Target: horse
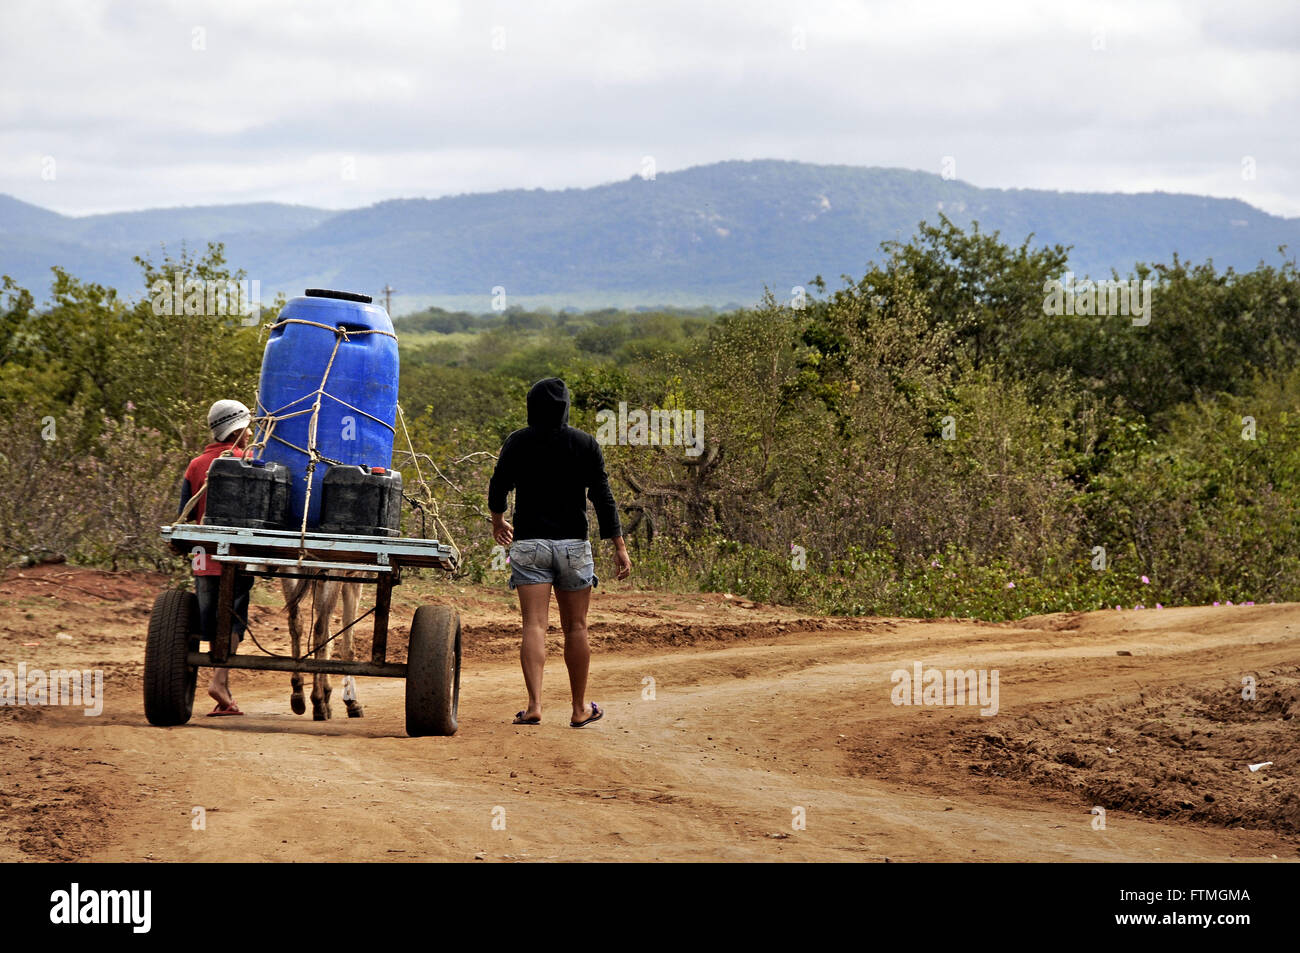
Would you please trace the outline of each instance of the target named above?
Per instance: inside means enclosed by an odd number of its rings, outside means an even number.
[[[301,659],[302,636],[300,614],[304,598],[310,588],[315,619],[310,636],[310,654],[314,657],[329,659],[331,654],[330,622],[340,595],[342,599],[343,630],[339,636],[340,656],[345,661],[354,661],[353,624],[357,618],[360,584],[341,580],[299,579],[282,578],[281,582],[287,611],[293,659]],[[332,692],[328,673],[314,673],[311,696],[314,721],[331,719],[330,697]],[[363,707],[356,698],[355,679],[351,676],[343,676],[344,699],[349,719],[364,717]],[[302,672],[292,672],[291,678],[290,710],[300,715],[305,713]]]

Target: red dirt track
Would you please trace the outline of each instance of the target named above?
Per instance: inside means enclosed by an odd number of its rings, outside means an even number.
[[[621,588],[593,596],[591,696],[608,710],[601,723],[571,730],[558,630],[553,632],[543,726],[527,729],[509,724],[524,702],[513,602],[506,591],[422,578],[395,589],[390,658],[404,659],[406,628],[417,603],[456,605],[466,627],[459,732],[452,738],[405,737],[402,680],[358,679],[365,719],[348,720],[336,693],[329,723],[290,713],[288,674],[232,672],[231,682],[245,718],[206,719],[205,668],[192,722],[170,730],[148,726],[143,713],[141,677],[147,617],[163,577],[48,566],[5,573],[0,589],[0,669],[102,669],[107,700],[98,718],[68,707],[0,707],[0,861],[617,860],[1087,861],[1300,859],[1300,605],[1205,607],[1045,616],[1014,623],[816,618],[713,594],[680,596]],[[932,667],[999,671],[998,714],[982,718],[977,707],[893,705],[891,672]],[[252,615],[255,634],[269,649],[287,650],[285,625],[271,588],[259,583]],[[1254,701],[1241,698],[1247,675],[1258,685]],[[204,808],[206,829],[193,830],[194,808]],[[1104,830],[1090,810],[1105,807]]]

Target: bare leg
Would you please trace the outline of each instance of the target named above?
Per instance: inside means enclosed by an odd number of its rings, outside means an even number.
[[[572,699],[572,722],[587,720],[593,713],[585,698],[589,673],[590,655],[588,640],[587,617],[591,591],[590,587],[574,591],[555,591],[565,640],[564,656],[570,682]]]
[[[550,583],[518,585],[517,590],[521,607],[523,635],[521,646],[521,663],[529,697],[528,705],[524,712],[524,718],[529,719],[541,718],[542,708],[541,700],[546,648],[545,641],[548,619],[551,587]]]
[[[224,668],[215,668],[211,677],[207,691],[209,696],[220,705],[225,706],[230,705],[233,701],[229,687],[229,670]],[[215,586],[205,589],[204,584],[209,580],[201,577],[195,577],[195,591],[211,598],[215,602],[217,598]]]
[[[208,689],[208,695],[220,704],[229,705],[233,702],[229,687],[229,669],[219,668],[214,670]]]
[[[233,697],[229,685],[230,670],[226,668],[216,668],[209,683],[208,694],[220,704],[224,706],[230,706],[234,704]],[[238,643],[233,629],[230,634],[230,647],[229,652],[232,656],[237,653]]]

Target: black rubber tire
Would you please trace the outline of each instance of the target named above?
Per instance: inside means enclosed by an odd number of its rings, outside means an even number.
[[[157,726],[173,726],[187,723],[192,715],[198,672],[197,666],[190,666],[187,661],[187,653],[198,644],[198,603],[195,593],[169,589],[158,596],[151,614],[146,647],[144,673],[144,704],[146,717],[150,724]]]
[[[408,736],[452,736],[457,730],[461,651],[461,626],[458,612],[447,606],[422,606],[416,610],[410,630],[405,695],[406,729]]]

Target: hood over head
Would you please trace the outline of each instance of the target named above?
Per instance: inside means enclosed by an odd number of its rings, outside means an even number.
[[[527,396],[527,421],[529,426],[541,428],[557,428],[567,425],[568,421],[570,400],[569,391],[563,380],[556,378],[548,378],[539,381],[532,386]]]

